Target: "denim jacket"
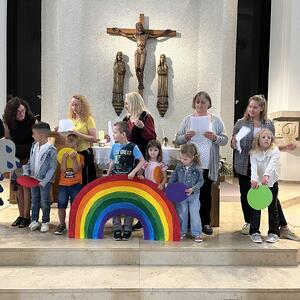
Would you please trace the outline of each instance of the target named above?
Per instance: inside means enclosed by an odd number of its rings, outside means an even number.
[[[37,176],[34,177],[39,180],[40,180],[40,185],[44,187],[47,183],[52,182],[54,181],[54,177],[57,163],[57,157],[56,159],[57,153],[56,148],[52,145],[50,145],[48,149],[46,151],[42,156],[40,162],[40,168],[38,171]],[[34,143],[31,148],[30,153],[30,158],[27,163],[27,164],[23,166],[23,175],[31,176],[32,174],[32,166],[34,165],[35,157],[34,146],[35,148],[36,143]]]
[[[192,188],[194,194],[198,194],[199,196],[200,190],[200,189],[204,183],[202,171],[199,167],[195,166],[194,164],[187,169],[184,165],[180,163],[176,167],[172,174],[171,178],[169,182],[170,183],[180,182],[185,184],[188,188]]]

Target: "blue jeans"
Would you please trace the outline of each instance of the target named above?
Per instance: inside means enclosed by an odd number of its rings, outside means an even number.
[[[67,208],[69,197],[70,199],[71,204],[72,204],[76,196],[79,192],[81,189],[81,184],[76,184],[69,186],[65,186],[59,185],[58,190],[58,200],[57,198],[58,204],[58,208]]]
[[[50,194],[52,183],[50,182],[44,187],[40,187],[40,186],[32,188],[31,189],[31,203],[32,215],[31,217],[32,221],[38,221],[39,217],[39,211],[41,207],[43,215],[42,218],[42,222],[45,223],[50,221]]]
[[[180,226],[180,231],[181,235],[185,234],[187,233],[188,223],[188,215],[190,215],[190,220],[191,230],[192,236],[197,236],[202,234],[202,225],[199,213],[200,205],[199,197],[199,193],[195,194],[194,193],[185,200],[180,202],[176,203],[177,214],[178,214]]]
[[[129,216],[124,216],[124,231],[132,231],[132,227],[133,217]],[[113,217],[113,229],[114,231],[118,230],[122,230],[121,220],[121,216],[119,215]]]

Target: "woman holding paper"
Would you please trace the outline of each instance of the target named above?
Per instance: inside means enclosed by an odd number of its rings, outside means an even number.
[[[96,179],[96,171],[94,163],[94,156],[91,144],[96,141],[96,125],[94,119],[91,114],[89,105],[88,101],[86,97],[82,95],[74,95],[71,99],[69,106],[69,118],[73,121],[74,126],[73,130],[69,133],[74,133],[79,139],[78,152],[83,155],[84,159],[84,165],[82,169],[82,186],[84,186],[88,183]]]
[[[132,92],[127,94],[125,99],[124,106],[128,113],[126,117],[122,120],[128,122],[129,132],[128,140],[136,144],[139,148],[144,157],[146,152],[147,145],[150,140],[156,139],[155,125],[153,118],[150,114],[145,104],[143,99],[139,93],[135,92]],[[133,230],[141,230],[143,225],[139,222],[133,226]]]
[[[212,198],[211,195],[211,189],[212,183],[218,179],[219,163],[219,147],[226,145],[228,141],[223,122],[221,118],[208,112],[208,110],[212,105],[211,99],[208,93],[202,90],[201,92],[197,93],[193,99],[192,106],[194,113],[185,117],[182,122],[176,136],[176,143],[179,145],[192,142],[198,145],[200,156],[201,166],[203,170],[204,183],[200,191],[200,214],[203,230],[204,233],[210,235],[214,233],[210,225],[211,220],[210,215]]]
[[[244,117],[240,119],[235,123],[231,142],[231,148],[236,149],[234,152],[234,169],[238,176],[240,191],[240,196],[242,209],[245,223],[242,228],[241,233],[247,235],[249,234],[250,226],[250,218],[252,210],[247,201],[247,194],[251,187],[251,174],[250,157],[249,153],[252,147],[253,141],[257,133],[263,128],[267,128],[275,135],[275,129],[272,121],[267,118],[266,101],[263,95],[255,95],[249,98],[248,105],[244,114]],[[279,219],[280,233],[281,238],[286,238],[294,240],[299,240],[299,238],[289,229],[280,204],[279,199],[277,202]],[[289,149],[289,145],[278,148],[282,151]]]

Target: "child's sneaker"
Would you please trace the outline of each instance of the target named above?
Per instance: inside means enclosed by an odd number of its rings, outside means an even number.
[[[127,241],[131,239],[131,231],[124,231],[122,238],[122,240]]]
[[[263,242],[261,236],[261,234],[259,233],[254,233],[250,235],[251,240],[255,243],[261,243]]]
[[[34,231],[40,228],[41,224],[40,223],[36,221],[32,221],[29,226],[30,230],[33,231]]]
[[[67,231],[65,223],[63,226],[63,224],[59,224],[54,233],[54,234],[58,235],[62,235],[63,234]]]
[[[43,222],[40,230],[40,232],[44,233],[49,231],[49,222],[45,222],[44,224]]]
[[[300,241],[300,237],[298,236],[292,231],[287,227],[281,227],[280,230],[280,238],[283,239],[287,239],[295,241]]]
[[[114,233],[113,239],[116,241],[121,241],[122,239],[121,230],[115,230]]]
[[[185,233],[180,235],[180,240],[184,240],[186,238],[186,234]]]
[[[203,237],[200,235],[195,236],[193,238],[194,242],[199,243],[203,242]]]
[[[278,241],[279,240],[279,236],[277,234],[269,233],[267,237],[266,242],[270,243],[274,243]]]
[[[241,233],[241,234],[245,235],[249,235],[250,227],[250,223],[245,223],[242,228]]]

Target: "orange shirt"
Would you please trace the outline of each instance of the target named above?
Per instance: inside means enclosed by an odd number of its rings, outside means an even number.
[[[60,176],[59,185],[64,186],[71,186],[77,184],[82,184],[82,167],[84,164],[84,158],[81,154],[77,154],[80,156],[80,160],[81,168],[75,173],[72,168],[68,168],[65,172],[61,172]]]

